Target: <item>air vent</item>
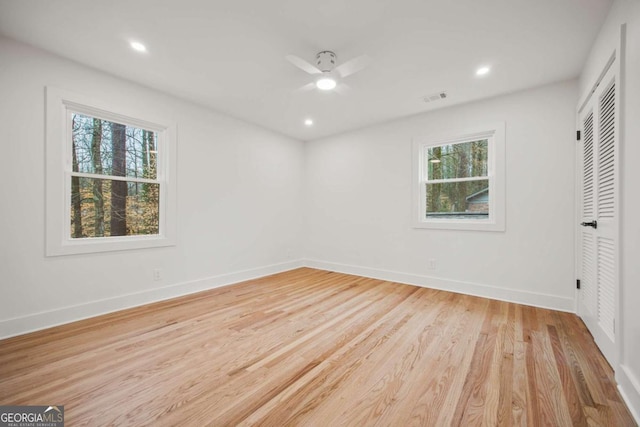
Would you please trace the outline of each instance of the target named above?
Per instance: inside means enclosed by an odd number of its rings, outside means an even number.
[[[433,94],[428,95],[423,97],[423,102],[428,103],[435,101],[442,100],[447,98],[447,94],[445,91],[441,91]]]

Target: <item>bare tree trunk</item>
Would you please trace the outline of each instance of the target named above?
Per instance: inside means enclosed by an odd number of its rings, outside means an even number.
[[[468,194],[467,182],[460,182],[455,186],[457,191],[456,195],[455,195],[453,211],[458,212],[464,212],[466,209],[466,198]],[[468,154],[465,149],[460,146],[457,146],[461,148],[457,152],[457,157],[459,161],[456,176],[459,177],[467,177],[470,171],[467,170],[468,164]]]
[[[441,211],[441,184],[431,184],[431,191],[427,191],[428,197],[427,203],[428,207],[428,211],[436,213]],[[429,164],[432,169],[432,174],[431,179],[442,179],[442,163],[438,162],[430,162],[430,160],[442,160],[442,147],[434,147],[433,154],[433,159],[429,159]]]
[[[157,176],[157,147],[154,136],[155,134],[152,132],[147,132],[147,137],[149,149],[149,177],[155,179]]]
[[[93,195],[95,211],[94,234],[95,237],[104,237],[104,209],[103,184],[102,179],[93,179]],[[97,174],[102,174],[103,172],[101,154],[102,130],[102,120],[93,118],[92,151],[92,159],[94,171]]]
[[[481,165],[479,164],[480,158],[480,149],[478,140],[471,143],[471,175],[469,176],[475,177],[481,175]]]
[[[133,177],[137,178],[139,177],[139,173],[138,159],[139,157],[137,148],[137,144],[133,143],[131,147],[133,158],[134,156],[134,164],[133,173],[134,173]],[[140,185],[137,181],[134,185],[135,187],[133,190],[136,197],[139,195],[139,191]],[[129,136],[132,140],[136,141],[136,133],[133,129],[131,135]],[[125,158],[126,160],[126,153]]]
[[[77,238],[81,238],[82,236],[81,197],[80,192],[80,178],[74,175],[71,179],[71,194],[73,217],[73,232],[72,237]],[[76,122],[76,118],[74,114],[72,129],[74,129],[74,134],[72,138],[72,170],[77,173],[79,168],[78,165],[75,137]]]
[[[127,192],[127,182],[114,180],[111,187],[111,218],[110,227],[112,236],[123,236],[127,234],[126,210]],[[125,126],[121,124],[113,123],[112,128],[113,157],[112,172],[113,176],[126,176],[126,130]]]
[[[143,178],[149,178],[150,176],[149,170],[150,162],[150,156],[149,149],[150,151],[149,142],[150,132],[142,129],[142,149],[143,151],[142,158]],[[148,200],[149,188],[149,184],[145,183],[142,187],[143,196],[145,201]]]
[[[144,184],[145,216],[145,233],[152,234],[157,234],[159,231],[159,189],[157,184]],[[144,130],[144,144],[146,156],[146,162],[144,165],[144,178],[157,179],[157,146],[154,132]]]
[[[82,217],[80,187],[80,178],[77,176],[72,176],[71,181],[71,195],[73,214],[73,236],[71,237],[78,238],[83,237],[82,222]],[[78,164],[77,157],[75,139],[72,142],[72,166],[74,172],[78,172]]]
[[[149,164],[149,132],[145,130],[142,130],[142,158],[143,178],[149,178],[148,172]]]

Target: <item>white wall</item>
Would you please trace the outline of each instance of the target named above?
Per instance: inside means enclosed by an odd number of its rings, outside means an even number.
[[[306,157],[307,199],[307,235],[305,255],[315,266],[366,275],[567,310],[574,310],[574,251],[575,107],[577,100],[577,81],[571,81],[432,112],[326,139],[307,143]],[[506,232],[411,229],[411,138],[479,127],[498,121],[506,122],[507,193],[506,198]],[[427,259],[436,259],[436,271],[428,270]]]
[[[104,74],[4,38],[0,38],[0,282],[0,338],[75,319],[290,268],[301,258],[302,195],[304,144],[166,95]],[[176,122],[178,127],[178,244],[174,247],[73,256],[45,257],[44,242],[45,187],[44,90],[46,84],[93,96],[106,102],[131,103]],[[153,268],[162,268],[164,277],[161,282],[153,282]]]
[[[638,185],[640,181],[640,169],[637,164],[640,154],[640,0],[616,0],[605,22],[593,47],[580,79],[580,96],[582,100],[595,82],[611,53],[619,48],[621,25],[626,23],[626,47],[621,70],[623,77],[621,105],[622,120],[621,173],[622,180],[621,195],[621,246],[622,250],[621,269],[621,321],[622,325],[618,325],[618,337],[622,338],[622,349],[619,359],[619,366],[615,367],[617,380],[623,395],[634,413],[636,419],[640,424],[640,312],[637,307],[640,302],[640,225],[637,219],[640,208]]]

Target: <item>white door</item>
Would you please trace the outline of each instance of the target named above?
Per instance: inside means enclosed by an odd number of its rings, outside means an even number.
[[[618,81],[615,62],[604,75],[588,101],[579,112],[581,138],[578,152],[580,176],[580,196],[578,236],[578,278],[581,282],[578,294],[578,313],[590,331],[599,347],[611,365],[615,368],[617,357],[616,330],[615,326],[618,313],[618,298],[619,278],[618,269],[619,251],[618,247],[619,185],[618,167],[619,163],[619,96]]]

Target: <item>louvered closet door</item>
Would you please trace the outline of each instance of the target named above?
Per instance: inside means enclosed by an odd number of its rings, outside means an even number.
[[[618,307],[617,301],[618,289],[618,189],[619,185],[618,170],[618,111],[617,84],[614,66],[610,68],[599,84],[588,103],[580,112],[581,139],[579,148],[581,193],[580,214],[578,232],[579,260],[579,276],[581,287],[579,294],[578,311],[606,358],[614,367],[617,355],[615,323]]]

